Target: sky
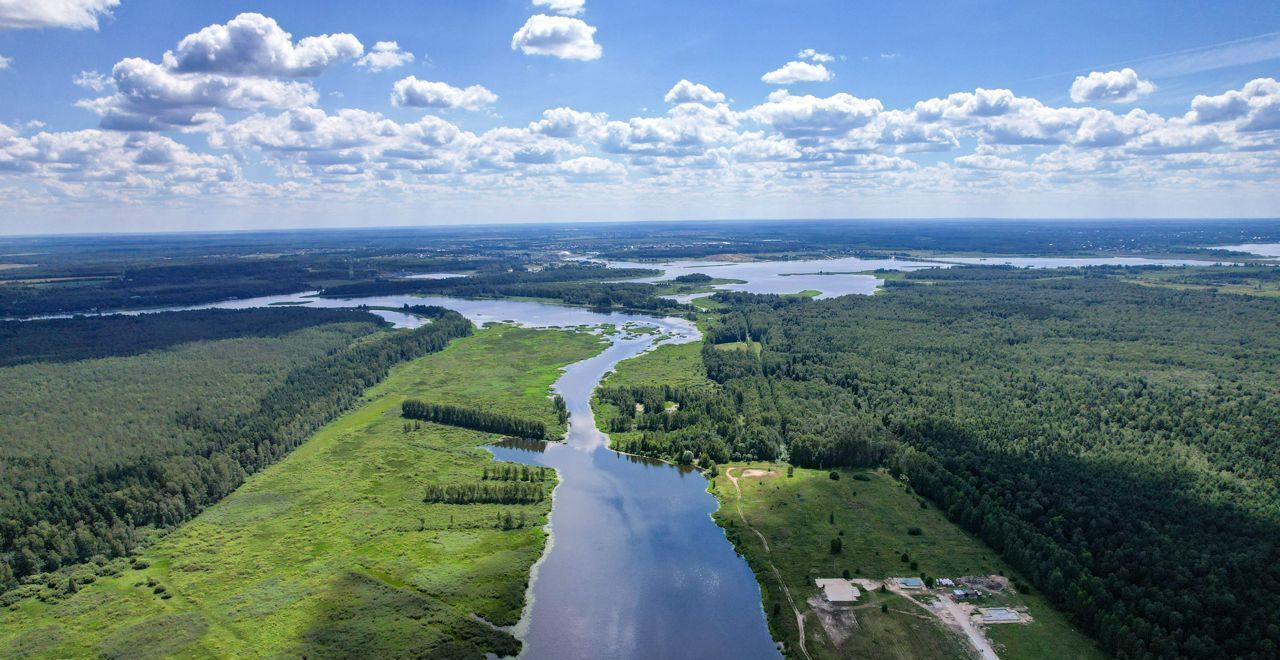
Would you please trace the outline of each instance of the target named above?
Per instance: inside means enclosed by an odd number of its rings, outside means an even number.
[[[17,234],[629,220],[943,217],[1048,218],[1277,217],[1280,207],[1280,2],[1069,2],[781,0],[688,1],[636,0],[299,1],[0,0],[0,233]]]

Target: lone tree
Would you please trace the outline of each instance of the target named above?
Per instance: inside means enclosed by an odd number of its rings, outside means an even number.
[[[838,537],[831,539],[830,546],[830,554],[837,554],[841,553],[842,549],[842,540]]]

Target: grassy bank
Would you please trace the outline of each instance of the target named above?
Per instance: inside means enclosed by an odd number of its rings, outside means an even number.
[[[592,355],[603,347],[597,338],[579,333],[527,330],[499,326],[455,342],[444,351],[404,364],[366,394],[366,404],[328,425],[282,461],[249,479],[239,490],[149,548],[133,569],[119,561],[94,571],[82,570],[78,584],[27,585],[28,596],[0,611],[0,657],[154,656],[225,657],[271,656],[482,657],[485,652],[508,654],[519,649],[516,639],[472,616],[503,626],[515,623],[522,607],[529,567],[541,553],[550,498],[536,504],[424,504],[425,485],[475,483],[491,457],[479,446],[493,436],[434,424],[405,426],[397,406],[405,397],[470,406],[558,423],[546,394],[560,367]],[[503,525],[504,512],[525,524]]]

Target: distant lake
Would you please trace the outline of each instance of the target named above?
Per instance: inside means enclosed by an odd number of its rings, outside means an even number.
[[[1124,266],[1159,265],[1213,265],[1212,261],[1184,259],[1152,259],[1136,257],[1087,257],[1083,258],[1031,257],[958,257],[940,256],[928,260],[843,258],[824,260],[723,262],[684,260],[658,263],[606,261],[611,268],[646,268],[663,270],[662,275],[627,281],[654,282],[669,280],[682,275],[698,273],[717,278],[745,280],[744,284],[715,285],[716,290],[737,291],[766,294],[793,294],[808,290],[820,291],[819,299],[855,294],[870,295],[884,282],[870,271],[881,270],[911,271],[934,267],[948,267],[959,264],[1009,265],[1034,268],[1053,268],[1107,265]],[[705,294],[682,294],[667,297],[684,303]]]

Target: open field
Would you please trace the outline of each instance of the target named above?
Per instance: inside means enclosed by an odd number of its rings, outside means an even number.
[[[97,569],[80,568],[77,577],[21,587],[26,597],[0,611],[0,657],[140,656],[239,657],[257,656],[482,657],[487,652],[512,655],[519,647],[513,636],[474,617],[502,626],[518,621],[530,566],[542,552],[549,499],[533,505],[423,503],[425,485],[475,483],[492,459],[479,445],[495,436],[431,424],[406,425],[397,406],[405,397],[467,405],[541,420],[553,428],[558,421],[546,394],[560,367],[599,351],[601,341],[587,334],[497,326],[456,341],[443,351],[396,367],[389,377],[366,393],[365,403],[322,429],[288,457],[250,479],[234,493],[146,549],[132,569],[122,559]],[[511,529],[502,529],[502,514],[512,513]]]
[[[883,471],[839,471],[840,480],[831,480],[828,471],[796,469],[788,477],[786,465],[722,465],[712,488],[722,504],[715,517],[761,579],[771,630],[793,650],[797,645],[797,624],[771,566],[775,567],[805,619],[806,646],[813,658],[856,657],[968,657],[960,635],[928,617],[926,610],[897,594],[865,591],[855,610],[856,625],[846,628],[847,639],[834,644],[808,600],[820,596],[813,579],[841,577],[847,570],[852,579],[880,581],[887,577],[927,575],[941,577],[1002,574],[1019,583],[1018,593],[1007,592],[976,601],[977,606],[1028,607],[1035,623],[989,626],[987,634],[1001,658],[1101,658],[1101,652],[1035,593],[1031,593],[994,552],[964,532]],[[758,535],[745,529],[741,516],[768,542],[768,552]],[[740,503],[729,473],[735,476],[742,494]],[[832,553],[832,539],[841,539],[840,552]],[[919,527],[919,536],[907,531]]]
[[[601,383],[605,386],[622,387],[641,385],[665,384],[678,387],[695,386],[712,386],[712,382],[707,379],[702,363],[700,341],[684,344],[664,345],[635,358],[621,362],[611,374]]]

